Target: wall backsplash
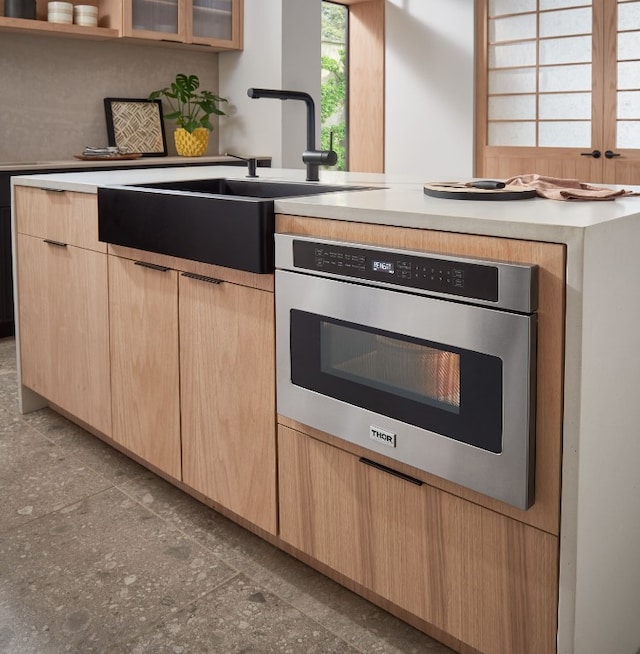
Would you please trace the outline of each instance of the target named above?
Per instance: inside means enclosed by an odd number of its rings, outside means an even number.
[[[0,34],[0,131],[0,162],[65,160],[81,153],[86,145],[102,146],[108,144],[103,99],[107,97],[146,98],[151,91],[169,85],[177,73],[198,74],[202,88],[218,92],[218,54],[183,49],[173,46],[137,45],[116,41],[97,41],[6,33]],[[168,154],[175,155],[172,122],[165,122]],[[218,154],[217,128],[210,137],[208,154]]]

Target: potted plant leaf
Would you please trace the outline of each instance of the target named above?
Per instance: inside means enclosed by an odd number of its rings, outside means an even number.
[[[165,119],[174,120],[177,126],[174,135],[176,150],[179,155],[186,156],[200,156],[204,154],[207,148],[209,134],[214,128],[210,120],[210,115],[226,115],[217,104],[228,101],[210,91],[200,90],[200,81],[198,75],[187,75],[179,73],[169,87],[154,91],[149,95],[149,99],[165,98],[171,111],[165,114]]]

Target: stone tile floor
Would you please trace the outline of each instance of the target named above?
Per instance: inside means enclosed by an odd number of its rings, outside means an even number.
[[[307,567],[178,490],[49,409],[21,415],[18,410],[14,338],[0,339],[0,654],[34,654],[83,653],[121,654],[362,653],[402,653],[451,654],[450,650]]]

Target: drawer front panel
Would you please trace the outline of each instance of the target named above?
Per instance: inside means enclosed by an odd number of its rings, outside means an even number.
[[[58,191],[27,187],[15,187],[15,204],[17,220],[17,232],[101,252],[106,252],[106,244],[98,241],[98,223],[96,195],[66,191]]]

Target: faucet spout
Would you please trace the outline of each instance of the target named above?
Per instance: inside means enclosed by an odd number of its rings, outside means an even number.
[[[255,178],[259,176],[256,173],[257,162],[257,158],[249,158],[234,154],[233,153],[225,152],[225,156],[234,157],[232,158],[238,159],[247,163],[248,169],[248,174],[245,176],[249,178]]]
[[[307,142],[306,149],[302,156],[303,161],[307,167],[307,181],[319,181],[319,164],[335,165],[337,158],[336,153],[331,150],[327,151],[316,150],[315,139],[315,104],[313,99],[310,94],[300,91],[256,88],[248,88],[247,95],[254,99],[267,98],[285,100],[297,100],[305,102],[307,113]]]

